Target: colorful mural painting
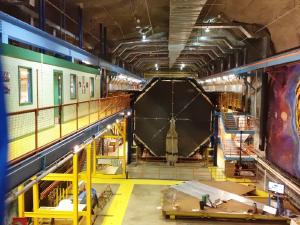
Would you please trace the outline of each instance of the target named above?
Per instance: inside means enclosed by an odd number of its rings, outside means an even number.
[[[267,156],[268,160],[293,176],[300,179],[300,63],[296,64],[292,64],[272,69],[268,71],[269,79],[269,108],[268,112]]]

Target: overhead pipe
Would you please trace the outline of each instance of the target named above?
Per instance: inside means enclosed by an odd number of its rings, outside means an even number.
[[[192,51],[203,51],[201,50],[205,51],[209,51],[213,52],[216,57],[220,57],[223,55],[221,55],[213,48],[204,48],[208,46],[192,46],[196,49]],[[190,50],[186,48],[182,51],[188,51]],[[209,46],[207,47],[211,47],[213,46]],[[213,47],[215,47],[214,45]],[[223,52],[222,54],[224,54]]]
[[[167,44],[149,44],[151,45],[147,44],[143,44],[139,45],[134,45],[130,47],[120,48],[124,50],[117,52],[119,53],[114,53],[114,55],[118,55],[116,56],[121,57],[126,51],[135,49],[136,48],[153,48],[157,49],[157,47],[162,47],[166,46],[167,48]]]
[[[146,41],[146,42],[142,40],[137,41],[123,42],[119,43],[117,47],[116,46],[112,52],[113,53],[115,53],[121,46],[126,45],[130,45],[134,44],[134,45],[149,43],[155,43],[166,42],[168,41],[164,39],[162,40],[150,40],[152,39]]]
[[[139,60],[134,64],[135,68],[139,68],[141,64],[146,63],[152,63],[154,67],[154,65],[153,63],[155,63],[159,60],[160,64],[162,64],[162,63],[167,61],[169,59],[165,57],[166,58],[160,58],[160,59],[155,58],[155,59]]]
[[[181,53],[181,57],[183,55],[204,55],[209,57],[211,59],[209,60],[214,60],[218,57],[214,57],[214,55],[212,55],[210,51],[204,50],[199,50],[195,51],[184,51]]]
[[[213,29],[237,29],[241,31],[247,38],[254,38],[254,36],[241,25],[224,24],[216,23],[200,23],[202,24],[197,24],[193,27],[196,29],[208,29],[206,28]]]
[[[123,57],[123,60],[126,60],[133,55],[136,55],[132,58],[135,58],[137,54],[138,55],[145,55],[150,54],[148,55],[162,54],[164,52],[168,52],[167,48],[166,50],[161,50],[147,51],[131,52],[126,55],[126,57]]]
[[[131,63],[136,60],[137,57],[142,58],[143,58],[144,55],[148,56],[155,55],[155,56],[168,54],[168,52],[160,52],[152,53],[148,53],[144,52],[146,53],[140,53],[136,55],[130,59],[129,63]]]
[[[243,43],[240,45],[233,45],[230,40],[226,37],[216,36],[205,36],[205,39],[201,40],[197,39],[197,42],[208,42],[212,41],[212,42],[216,43],[216,41],[222,41],[229,49],[233,50],[238,49],[242,49],[245,44]],[[195,33],[190,36],[192,37],[197,37],[198,39],[199,34],[196,33],[195,35]]]
[[[188,48],[199,48],[204,47],[204,49],[209,48],[215,48],[219,50],[222,54],[226,54],[231,52],[234,50],[230,49],[223,49],[222,46],[217,43],[209,44],[205,44],[205,41],[201,41],[196,43],[191,44],[187,44],[185,48],[185,49]]]

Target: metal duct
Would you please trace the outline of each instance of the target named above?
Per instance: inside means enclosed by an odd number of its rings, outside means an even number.
[[[187,42],[188,41],[194,26],[203,7],[208,0],[191,0],[187,1],[177,0],[170,0],[169,33],[169,47],[168,45],[169,53],[169,66],[171,69],[177,59],[180,55],[181,51],[184,49]]]

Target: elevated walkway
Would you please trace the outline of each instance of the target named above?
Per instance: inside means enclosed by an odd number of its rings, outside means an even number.
[[[65,136],[62,130],[66,124],[62,122],[62,118],[59,119],[60,123],[56,124],[50,131],[39,131],[38,124],[35,123],[35,132],[23,138],[17,139],[17,145],[15,141],[10,143],[10,152],[20,152],[20,157],[11,159],[8,171],[8,182],[7,191],[11,190],[23,182],[29,179],[36,174],[42,171],[61,158],[73,151],[74,146],[82,144],[94,136],[106,129],[107,125],[113,124],[118,119],[122,119],[125,113],[128,111],[129,107],[130,95],[126,95],[124,96],[118,96],[111,98],[101,99],[97,100],[97,107],[93,110],[89,110],[87,115],[85,115],[85,123],[80,126],[82,119],[77,112],[76,117],[72,120],[67,122],[67,124],[74,123],[74,125]],[[30,111],[19,112],[16,114],[29,113],[35,113],[35,121],[39,121],[37,117],[43,109],[38,108]],[[56,134],[55,138],[42,132],[52,132]],[[45,138],[42,147],[39,143],[41,136]],[[69,106],[63,105],[58,107],[62,113],[63,108]],[[28,140],[30,140],[31,146],[30,150],[27,149]],[[78,109],[80,103],[75,103],[74,106]],[[57,129],[56,126],[59,127],[58,132],[53,131],[53,129]],[[9,117],[14,116],[16,113],[10,113]],[[51,108],[53,111],[56,106],[55,106]]]

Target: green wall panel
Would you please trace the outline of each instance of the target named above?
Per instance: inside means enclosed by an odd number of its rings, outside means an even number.
[[[73,63],[69,61],[61,59],[51,56],[43,54],[26,49],[7,44],[1,44],[1,51],[3,55],[7,56],[26,60],[31,61],[52,65],[60,67],[67,68],[78,71],[94,74],[99,74],[99,73],[98,69],[78,64]]]

